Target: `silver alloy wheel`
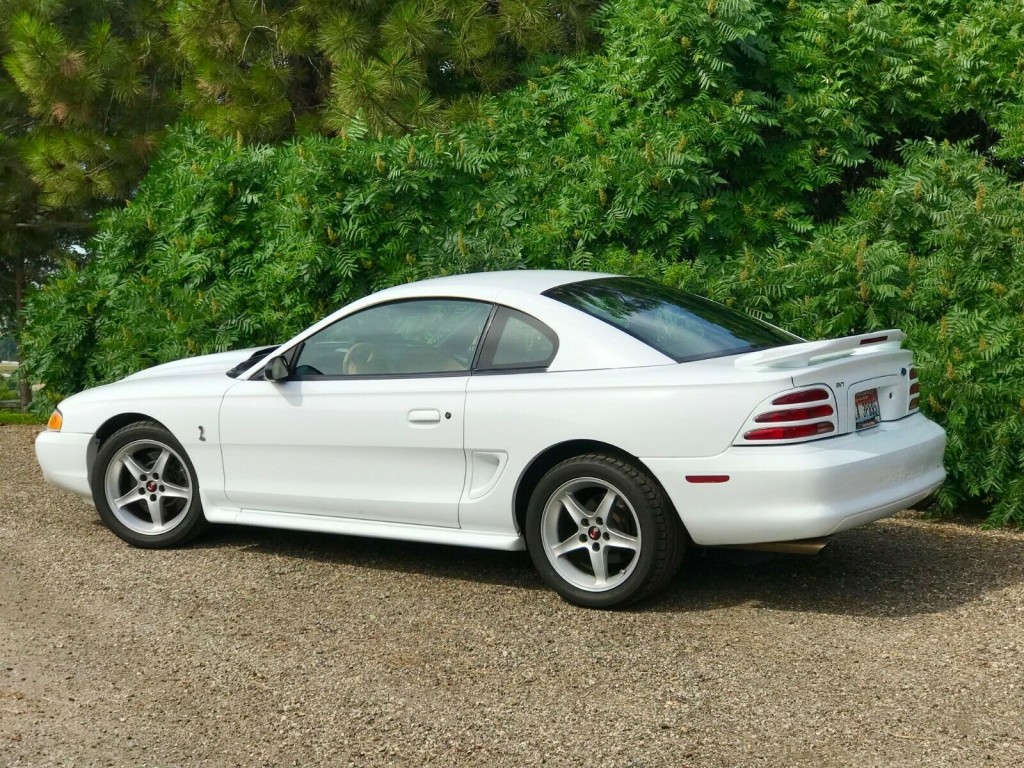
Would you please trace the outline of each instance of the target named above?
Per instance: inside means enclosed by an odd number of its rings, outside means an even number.
[[[592,477],[581,477],[568,481],[557,488],[548,499],[543,510],[540,529],[542,545],[548,560],[562,579],[580,589],[593,592],[609,591],[622,583],[631,575],[638,560],[642,542],[639,522],[635,510],[622,492],[606,481]]]
[[[193,484],[187,467],[178,453],[165,444],[154,440],[137,440],[124,445],[107,464],[104,485],[106,500],[116,519],[133,532],[144,535],[164,534],[178,526],[184,520],[193,498]]]

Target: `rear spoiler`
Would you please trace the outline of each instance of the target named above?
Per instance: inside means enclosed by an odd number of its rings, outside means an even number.
[[[746,354],[735,359],[735,368],[748,370],[767,369],[787,369],[808,367],[813,364],[870,351],[899,349],[906,336],[900,329],[886,330],[836,339],[799,343]]]

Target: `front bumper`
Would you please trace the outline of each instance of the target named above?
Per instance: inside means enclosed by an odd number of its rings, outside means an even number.
[[[89,434],[61,432],[47,430],[39,434],[35,442],[36,455],[46,481],[58,487],[76,493],[92,504],[92,496],[88,474],[88,454],[93,435]]]
[[[654,458],[642,459],[668,493],[695,544],[710,546],[787,541],[825,536],[862,525],[907,508],[938,490],[946,476],[942,461],[946,438],[943,429],[918,413],[895,422],[886,422],[866,431],[798,445],[764,446],[733,446],[717,456],[697,459]],[[688,475],[728,475],[728,482],[697,484],[685,480]]]

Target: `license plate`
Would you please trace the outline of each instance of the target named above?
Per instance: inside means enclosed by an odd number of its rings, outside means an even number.
[[[863,429],[877,425],[880,421],[880,411],[876,388],[859,392],[855,397],[856,413],[856,430]]]

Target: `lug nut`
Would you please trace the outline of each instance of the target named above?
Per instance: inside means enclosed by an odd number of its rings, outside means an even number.
[[[593,552],[594,550],[595,552],[600,550],[600,544],[596,542],[592,545]]]
[[[610,535],[608,532],[604,532],[603,537],[605,541],[610,540]]]
[[[584,544],[587,540],[587,536],[585,534],[581,534],[579,537],[580,542],[584,542]]]
[[[600,517],[599,517],[597,518],[596,519],[596,524],[599,525],[599,526],[604,524],[603,521],[604,520]]]

